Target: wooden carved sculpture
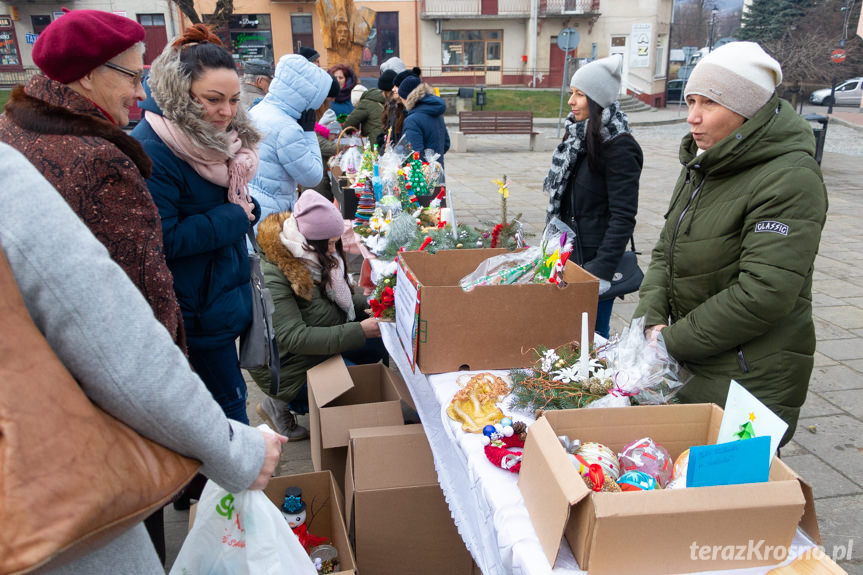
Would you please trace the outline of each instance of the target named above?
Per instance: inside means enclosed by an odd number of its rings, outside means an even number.
[[[364,7],[355,8],[353,0],[318,0],[316,7],[323,31],[324,43],[327,53],[327,67],[337,64],[343,64],[349,66],[358,76],[364,46],[374,24],[376,13],[371,9]]]

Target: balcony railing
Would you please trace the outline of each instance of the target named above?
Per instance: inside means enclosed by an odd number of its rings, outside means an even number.
[[[498,17],[530,18],[531,0],[423,0],[421,18],[432,19]],[[600,0],[538,0],[539,17],[575,15],[580,14],[591,15],[599,12]]]

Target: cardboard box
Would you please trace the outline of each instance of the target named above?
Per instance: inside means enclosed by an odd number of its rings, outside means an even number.
[[[578,563],[592,575],[628,573],[665,574],[770,565],[780,562],[772,554],[743,552],[741,560],[728,561],[728,554],[762,543],[760,547],[790,545],[798,525],[816,542],[820,542],[811,488],[780,460],[774,458],[768,483],[621,493],[594,493],[588,490],[557,439],[559,435],[599,442],[618,452],[628,443],[649,435],[675,458],[688,447],[715,443],[724,411],[713,404],[548,411],[530,427],[518,483],[545,555],[552,565],[564,534]],[[722,546],[726,553],[713,556],[712,546]],[[706,559],[702,546],[710,546]]]
[[[356,564],[347,533],[342,506],[342,492],[338,487],[330,470],[296,475],[276,477],[272,479],[264,492],[279,508],[284,500],[285,489],[292,486],[301,487],[307,507],[307,523],[309,532],[315,535],[329,538],[329,544],[338,549],[339,567],[338,575],[353,575],[356,571]]]
[[[344,492],[345,463],[347,455],[348,431],[354,428],[400,425],[404,422],[401,405],[402,399],[413,408],[412,399],[402,378],[381,363],[347,367],[339,354],[310,369],[307,374],[309,395],[311,457],[315,471],[331,470],[340,488]]]
[[[353,532],[359,573],[363,575],[397,575],[421,573],[455,575],[470,575],[474,572],[473,561],[458,532],[438,482],[431,449],[421,425],[403,425],[395,427],[351,429],[346,476],[346,511],[348,519],[353,515]]]
[[[307,505],[307,522],[315,514],[309,532],[316,535],[330,538],[329,544],[337,548],[340,562],[339,570],[333,575],[354,575],[356,571],[356,564],[344,521],[343,496],[331,472],[325,471],[272,478],[264,492],[275,505],[280,508],[283,502],[285,489],[292,486],[300,487],[303,492],[303,498]],[[197,503],[190,507],[188,530],[191,530],[195,520]]]
[[[550,284],[533,284],[478,287],[467,293],[458,285],[461,279],[475,270],[483,260],[507,251],[502,249],[445,250],[433,255],[426,252],[405,252],[401,254],[396,291],[397,329],[403,349],[415,370],[417,365],[423,374],[468,370],[504,369],[530,366],[536,359],[529,349],[539,345],[555,347],[580,339],[582,312],[588,312],[590,333],[593,334],[598,296],[598,279],[569,261],[563,271],[567,286],[563,288]]]

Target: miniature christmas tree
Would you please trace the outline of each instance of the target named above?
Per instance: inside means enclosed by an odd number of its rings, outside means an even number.
[[[359,171],[360,175],[368,178],[372,178],[375,161],[375,154],[368,142],[365,142],[361,165]]]
[[[427,195],[429,194],[428,184],[425,178],[421,159],[418,152],[414,152],[410,164],[409,190],[416,196]]]

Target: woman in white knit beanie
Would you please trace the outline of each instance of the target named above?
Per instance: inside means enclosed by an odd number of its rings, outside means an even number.
[[[756,43],[734,42],[714,50],[695,67],[684,90],[691,132],[682,139],[679,155],[683,167],[670,201],[665,223],[640,290],[640,300],[633,317],[644,317],[647,337],[663,339],[667,351],[695,376],[676,396],[684,403],[725,403],[731,379],[740,383],[789,424],[781,444],[787,443],[793,435],[813,366],[815,346],[811,291],[814,262],[826,216],[827,198],[820,169],[814,158],[815,143],[811,127],[774,90],[782,80],[781,66]]]
[[[783,81],[780,64],[765,52],[758,44],[750,42],[733,42],[716,49],[698,63],[688,79],[683,95],[689,107],[688,119],[693,137],[700,150],[706,150],[726,137],[750,118],[772,98],[776,87]]]
[[[571,81],[570,112],[566,120],[564,140],[556,147],[544,188],[549,195],[547,221],[556,216],[575,231],[575,250],[569,258],[600,279],[600,292],[595,331],[605,337],[609,337],[611,313],[615,296],[626,294],[625,289],[619,289],[623,275],[616,272],[632,237],[638,204],[638,189],[643,157],[641,149],[631,134],[627,117],[617,100],[621,84],[622,59],[617,55],[589,62],[574,73]]]

